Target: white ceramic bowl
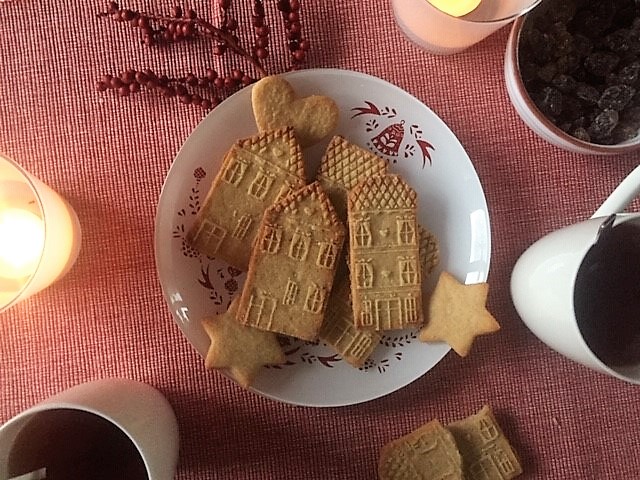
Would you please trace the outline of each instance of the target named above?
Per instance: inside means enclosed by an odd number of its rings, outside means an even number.
[[[613,145],[601,145],[580,140],[568,134],[558,127],[543,114],[534,103],[526,89],[520,74],[518,56],[520,37],[523,26],[532,12],[516,19],[512,27],[507,43],[504,66],[505,80],[508,93],[512,103],[522,119],[534,132],[547,141],[565,150],[582,154],[601,155],[611,155],[627,153],[640,148],[640,135],[624,142]]]

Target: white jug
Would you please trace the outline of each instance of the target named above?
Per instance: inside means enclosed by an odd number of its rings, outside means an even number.
[[[600,259],[604,263],[610,258],[621,256],[616,253],[625,251],[625,262],[620,269],[633,268],[636,273],[640,267],[640,213],[621,213],[640,192],[640,166],[637,166],[619,185],[590,219],[552,232],[531,245],[516,262],[511,276],[511,294],[515,307],[523,321],[534,334],[551,348],[573,360],[596,370],[635,384],[640,384],[640,338],[636,338],[636,344],[628,346],[639,354],[631,363],[612,363],[594,344],[601,336],[604,343],[610,335],[618,334],[615,330],[619,326],[596,325],[601,318],[594,318],[596,331],[593,335],[594,325],[589,326],[585,320],[583,302],[591,302],[590,309],[602,310],[613,306],[605,304],[619,301],[612,298],[598,298],[608,295],[617,296],[605,288],[596,290],[597,296],[582,290],[590,270],[598,270],[591,263],[596,254],[606,251]],[[624,287],[627,296],[625,302],[633,305],[637,314],[640,301],[640,281]],[[629,314],[627,320],[640,335],[640,315]],[[612,232],[623,232],[632,234],[636,240],[633,244],[620,240],[620,235],[612,237]],[[619,332],[623,339],[626,332]],[[619,282],[619,271],[615,277]],[[634,289],[630,294],[627,287]]]

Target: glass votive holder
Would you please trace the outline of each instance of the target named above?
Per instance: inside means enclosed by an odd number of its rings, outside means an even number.
[[[535,7],[542,0],[391,0],[396,21],[403,33],[413,42],[428,52],[440,55],[458,53],[479,42],[497,30]],[[465,7],[471,9],[466,12]]]
[[[71,206],[57,193],[12,160],[0,154],[0,312],[42,290],[66,274],[76,260],[81,245],[81,231],[77,215]]]

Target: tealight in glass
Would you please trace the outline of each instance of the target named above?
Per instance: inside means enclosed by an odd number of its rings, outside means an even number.
[[[72,207],[61,196],[10,159],[0,155],[0,312],[42,290],[66,274],[76,260],[81,245],[81,231],[77,216]]]
[[[396,21],[399,27],[410,40],[425,50],[433,54],[446,55],[460,52],[479,42],[497,30],[535,7],[542,0],[391,0]]]

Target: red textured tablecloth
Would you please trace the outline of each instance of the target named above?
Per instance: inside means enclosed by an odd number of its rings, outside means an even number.
[[[638,162],[638,155],[609,158],[570,154],[546,143],[525,126],[508,100],[503,77],[503,59],[508,27],[461,54],[443,57],[428,55],[407,41],[395,25],[389,2],[303,1],[303,27],[313,46],[306,67],[337,67],[371,74],[401,87],[425,103],[449,125],[469,154],[484,188],[490,212],[492,236],[489,307],[502,326],[500,333],[477,340],[471,355],[463,359],[451,352],[427,374],[399,391],[362,405],[322,409],[289,406],[249,393],[218,373],[205,371],[202,359],[178,329],[163,299],[155,267],[153,247],[154,217],[163,181],[177,151],[206,112],[146,93],[120,98],[110,92],[98,93],[93,85],[102,74],[147,67],[177,75],[219,64],[207,42],[154,50],[141,48],[137,34],[122,24],[95,17],[107,2],[17,0],[0,2],[0,152],[11,157],[67,198],[78,214],[83,232],[82,250],[72,271],[54,286],[0,314],[0,423],[48,396],[77,383],[112,375],[148,382],[164,393],[175,409],[180,429],[179,479],[375,478],[379,448],[434,417],[448,423],[476,412],[485,403],[490,404],[522,460],[526,479],[597,479],[640,478],[640,389],[569,362],[536,339],[517,316],[509,295],[509,277],[515,261],[527,246],[549,231],[587,217]],[[169,12],[171,1],[142,1],[129,4],[144,10]],[[217,18],[215,3],[197,0],[189,4],[205,18]],[[275,68],[283,68],[283,47],[273,50]]]

